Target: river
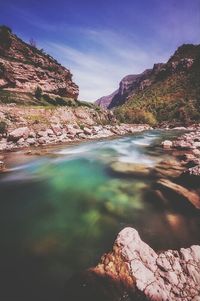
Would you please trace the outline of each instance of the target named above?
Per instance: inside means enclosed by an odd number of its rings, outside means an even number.
[[[175,208],[159,206],[153,196],[151,186],[154,179],[150,176],[129,175],[115,172],[112,168],[113,162],[139,164],[152,168],[160,161],[170,157],[160,146],[160,142],[164,139],[175,137],[181,132],[154,130],[129,136],[110,140],[87,142],[75,145],[54,147],[48,150],[47,154],[40,156],[25,156],[23,151],[7,154],[9,167],[7,172],[0,174],[0,269],[1,276],[0,287],[0,300],[5,301],[18,300],[22,301],[41,300],[61,300],[63,288],[68,279],[87,268],[97,264],[102,254],[110,250],[118,232],[127,225],[136,228],[139,232],[142,238],[156,250],[161,250],[171,248],[186,247],[195,243],[200,243],[199,234],[200,225],[199,216],[192,212]]]

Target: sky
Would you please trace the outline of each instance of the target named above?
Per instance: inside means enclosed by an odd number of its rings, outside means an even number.
[[[119,82],[123,77],[129,74],[138,74],[148,68],[152,68],[154,63],[165,62],[173,54],[177,47],[184,43],[200,44],[200,0],[58,0],[54,1],[46,0],[0,0],[0,23],[11,27],[13,32],[29,43],[31,38],[35,40],[38,48],[42,48],[72,72],[74,81],[79,85],[80,92],[79,100],[94,101],[102,96],[110,94],[118,88]]]

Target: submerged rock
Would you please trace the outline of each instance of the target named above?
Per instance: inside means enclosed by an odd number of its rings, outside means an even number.
[[[200,209],[200,196],[194,191],[189,190],[186,188],[171,181],[167,179],[160,179],[157,183],[158,187],[162,189],[166,189],[171,192],[172,192],[190,202],[196,209]]]
[[[127,287],[130,295],[129,300],[139,300],[137,297],[139,292],[143,293],[147,300],[156,301],[200,301],[200,246],[194,245],[186,249],[182,248],[179,250],[170,250],[162,252],[158,254],[148,245],[142,241],[137,231],[132,228],[125,228],[119,233],[114,245],[112,252],[103,256],[99,265],[92,270],[95,274],[106,277]]]
[[[179,162],[176,160],[171,159],[167,159],[160,162],[156,165],[155,169],[158,175],[162,177],[168,177],[172,178],[177,177],[182,174],[183,170],[184,172],[184,167],[181,166],[180,162]]]
[[[123,175],[130,176],[128,175],[137,176],[148,176],[151,172],[152,170],[148,165],[144,164],[129,163],[123,162],[113,162],[110,167],[113,172]]]

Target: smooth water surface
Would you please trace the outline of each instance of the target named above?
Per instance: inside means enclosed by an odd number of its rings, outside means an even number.
[[[159,146],[161,140],[178,135],[176,132],[150,131],[144,133],[112,140],[87,142],[78,145],[57,147],[50,150],[48,155],[34,158],[24,157],[20,154],[11,154],[11,164],[9,171],[0,175],[0,270],[1,276],[0,287],[0,301],[15,300],[25,301],[36,300],[61,300],[63,287],[68,279],[76,273],[97,264],[102,254],[110,250],[117,233],[127,225],[135,227],[139,231],[142,238],[153,247],[158,250],[186,246],[200,242],[198,235],[200,227],[199,218],[195,213],[178,211],[169,207],[163,208],[156,206],[150,190],[152,178],[120,175],[114,172],[110,167],[113,162],[138,163],[153,167],[160,161],[168,157]],[[20,159],[20,165],[12,157]]]

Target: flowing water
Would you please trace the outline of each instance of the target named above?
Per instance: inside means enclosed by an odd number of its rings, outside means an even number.
[[[188,246],[194,243],[200,243],[198,234],[200,227],[199,217],[194,213],[187,211],[161,207],[155,203],[150,188],[153,180],[151,176],[139,177],[116,173],[110,168],[113,162],[144,164],[152,168],[160,161],[170,156],[159,147],[161,140],[179,135],[177,132],[163,131],[148,131],[136,135],[105,141],[94,141],[75,145],[58,147],[49,149],[47,155],[35,157],[25,156],[21,152],[10,154],[7,159],[10,164],[8,171],[0,175],[0,300],[5,301],[18,300],[22,301],[39,300],[61,300],[63,288],[67,280],[75,274],[97,264],[102,254],[110,250],[117,233],[126,226],[131,226],[137,229],[144,240],[157,250]]]

